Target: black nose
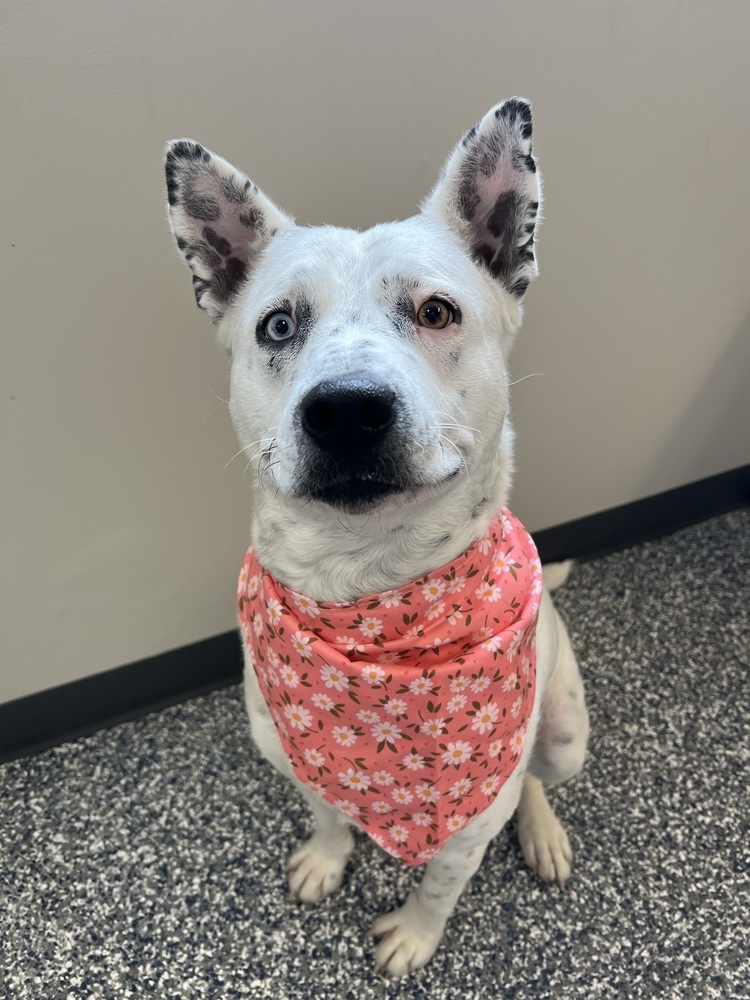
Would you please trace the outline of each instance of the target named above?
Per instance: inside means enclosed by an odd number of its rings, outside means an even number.
[[[301,419],[303,428],[319,447],[337,458],[348,462],[367,455],[381,442],[394,422],[396,393],[384,385],[362,378],[322,381],[307,393],[301,402]]]

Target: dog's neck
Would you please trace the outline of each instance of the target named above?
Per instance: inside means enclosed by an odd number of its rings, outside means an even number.
[[[337,513],[321,504],[290,501],[265,491],[254,498],[253,541],[259,561],[284,585],[317,601],[343,603],[405,585],[455,558],[485,532],[495,512],[507,502],[512,470],[512,430],[506,421],[500,446],[472,476],[464,475],[442,496],[414,500],[357,516]]]

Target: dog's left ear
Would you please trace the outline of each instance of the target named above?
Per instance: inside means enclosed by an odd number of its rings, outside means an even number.
[[[537,271],[534,249],[534,238],[540,203],[540,180],[532,150],[532,116],[529,102],[521,98],[511,98],[494,107],[463,137],[446,163],[441,177],[429,198],[422,204],[422,212],[447,224],[465,241],[474,259],[488,270],[511,294],[520,299]]]

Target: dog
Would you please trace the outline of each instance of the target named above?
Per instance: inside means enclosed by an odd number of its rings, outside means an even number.
[[[461,138],[417,216],[360,231],[331,227],[300,227],[240,171],[190,138],[168,143],[166,161],[168,212],[177,247],[190,268],[197,305],[209,315],[231,360],[230,412],[242,450],[253,472],[252,544],[240,583],[240,609],[246,658],[245,693],[253,737],[262,754],[300,790],[314,817],[315,833],[291,855],[286,867],[291,898],[312,903],[337,889],[355,844],[351,826],[362,826],[388,851],[425,866],[423,879],[399,908],[374,920],[375,968],[398,977],[429,962],[460,894],[482,859],[486,846],[517,811],[517,833],[526,863],[545,881],[564,885],[573,864],[569,841],[543,789],[574,776],[583,766],[589,732],[583,684],[565,627],[543,586],[533,544],[524,533],[509,557],[507,502],[513,467],[507,358],[522,317],[523,296],[537,271],[535,240],[541,196],[528,100],[513,97],[496,105]],[[450,691],[467,691],[439,702],[432,687],[445,643],[461,656],[448,662]],[[439,780],[443,804],[430,812],[399,812],[415,794],[436,798]],[[522,618],[497,618],[503,600],[527,614],[524,624],[501,634],[501,627]],[[480,734],[496,735],[503,683],[512,689],[502,709],[505,736],[480,746]],[[469,604],[446,603],[458,567]],[[474,589],[464,579],[489,557],[494,561]],[[381,692],[399,669],[405,698]],[[522,640],[524,673],[505,663]],[[490,627],[472,634],[468,607]],[[522,578],[526,581],[517,600],[501,596]],[[440,616],[440,636],[421,617]],[[488,768],[505,759],[503,781]],[[376,753],[391,763],[372,774]],[[484,665],[472,673],[467,664],[474,653]],[[332,633],[351,619],[347,636]],[[511,732],[515,712],[524,723]]]

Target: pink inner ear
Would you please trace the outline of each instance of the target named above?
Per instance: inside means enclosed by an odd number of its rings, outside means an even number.
[[[185,219],[191,240],[199,240],[207,243],[223,257],[235,257],[246,264],[251,256],[252,247],[266,231],[265,219],[261,211],[247,200],[240,181],[220,176],[214,169],[202,170],[192,181],[189,196],[185,205]],[[191,205],[200,206],[202,218],[197,218],[189,213]],[[251,182],[247,182],[248,190]]]

